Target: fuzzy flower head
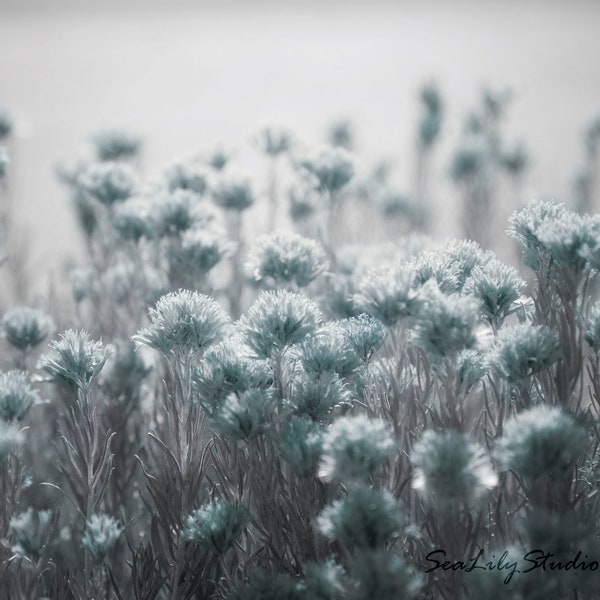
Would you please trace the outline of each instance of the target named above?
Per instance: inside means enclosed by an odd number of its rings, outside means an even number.
[[[297,234],[277,232],[261,236],[250,251],[246,268],[248,276],[255,282],[259,284],[263,283],[270,287],[274,287],[278,284],[294,284],[299,287],[305,287],[310,283],[328,267],[325,252],[321,245],[316,241]]]
[[[336,406],[351,405],[352,397],[349,388],[336,372],[325,372],[317,377],[314,373],[296,377],[293,383],[292,392],[288,401],[294,414],[310,417],[313,421],[317,422],[325,420]]]
[[[338,322],[340,330],[356,354],[365,362],[369,361],[373,355],[383,344],[387,335],[387,331],[382,322],[366,313],[362,313],[357,316],[344,319]]]
[[[86,389],[100,372],[112,351],[112,347],[103,345],[101,341],[93,342],[86,331],[80,331],[68,330],[50,345],[50,352],[40,358],[39,366],[50,375],[53,381],[74,385],[80,389]]]
[[[341,148],[325,147],[305,157],[300,162],[300,166],[311,176],[315,179],[320,190],[331,194],[335,194],[348,184],[354,175],[354,165],[350,154]]]
[[[201,196],[207,191],[209,183],[209,173],[204,165],[192,162],[179,162],[170,166],[166,171],[165,175],[167,186],[170,192],[178,190],[186,190]]]
[[[233,393],[229,394],[212,418],[212,424],[215,429],[222,434],[233,439],[249,441],[255,438],[269,428],[274,407],[274,400],[271,394],[265,390],[259,389],[250,389],[238,394]]]
[[[231,177],[223,178],[216,185],[212,191],[212,196],[214,203],[226,210],[242,212],[254,204],[255,200],[255,196],[249,181],[239,177],[235,178]]]
[[[96,564],[101,564],[120,536],[123,531],[121,524],[112,516],[105,514],[94,514],[89,519],[86,525],[85,533],[82,539],[82,546],[89,551],[93,559]]]
[[[568,477],[572,467],[586,448],[589,439],[585,428],[576,422],[575,418],[570,414],[557,407],[539,405],[519,414],[506,424],[503,436],[498,445],[498,457],[504,465],[529,481],[533,481],[542,476],[551,473],[558,478]]]
[[[420,312],[416,330],[416,342],[435,360],[450,357],[461,351],[471,347],[475,344],[475,329],[478,319],[478,308],[477,303],[473,298],[457,294],[443,294],[434,286],[428,287],[422,289],[422,297],[426,299]]]
[[[383,547],[400,533],[403,523],[402,516],[397,502],[388,492],[365,487],[354,490],[345,498],[336,502],[329,506],[322,512],[317,521],[319,530],[328,537],[340,542],[351,544],[358,548],[364,548],[375,549]]]
[[[0,462],[6,458],[15,447],[23,443],[24,439],[23,433],[22,433],[17,425],[12,423],[8,423],[4,420],[0,420]]]
[[[19,421],[24,418],[33,404],[39,401],[37,393],[31,388],[28,375],[25,372],[13,370],[6,373],[0,373],[0,417],[6,421]]]
[[[523,252],[523,261],[526,266],[537,272],[542,264],[545,249],[539,237],[540,230],[546,223],[559,223],[569,214],[564,205],[546,201],[534,201],[529,204],[527,208],[514,213],[509,220],[508,234],[515,238],[521,244]]]
[[[270,127],[265,127],[260,133],[257,140],[259,148],[267,155],[270,156],[275,157],[285,153],[291,148],[293,141],[293,137],[290,131],[284,128],[272,126]]]
[[[175,351],[184,352],[202,352],[211,345],[221,340],[228,331],[230,323],[229,317],[222,307],[210,297],[194,291],[180,290],[163,296],[149,312],[151,325],[143,329],[133,338],[137,343],[151,347],[165,354]]]
[[[136,185],[136,181],[133,171],[127,166],[123,164],[115,162],[104,162],[91,165],[82,172],[78,179],[79,185],[91,196],[103,204],[108,205],[123,201],[132,196]]]
[[[259,358],[270,358],[274,353],[279,352],[284,348],[298,343],[308,335],[316,330],[322,319],[321,313],[316,304],[312,301],[301,295],[285,291],[270,291],[262,293],[242,318],[240,323],[243,339]]]
[[[368,482],[373,473],[387,458],[393,451],[395,447],[394,441],[384,422],[379,420],[371,420],[364,416],[344,416],[338,419],[330,426],[325,435],[323,445],[323,456],[319,470],[319,477],[327,481],[337,480],[345,483],[360,482]]]
[[[513,268],[494,260],[483,266],[477,266],[472,270],[470,278],[465,282],[464,292],[472,295],[480,302],[480,306],[483,317],[489,322],[499,324],[511,311],[515,302],[519,299],[521,290],[526,285]]]
[[[321,455],[323,438],[323,430],[309,418],[295,417],[285,423],[280,430],[277,445],[282,456],[300,477],[307,477],[314,476]]]
[[[154,235],[161,238],[168,236],[177,236],[197,225],[201,225],[211,222],[214,216],[208,210],[200,208],[198,197],[192,192],[181,189],[154,197],[152,201],[151,211]]]
[[[410,459],[415,469],[412,487],[432,506],[455,506],[462,502],[470,506],[474,503],[488,490],[496,485],[497,479],[490,460],[483,448],[455,432],[442,432],[426,431],[420,441],[415,445]]]
[[[94,146],[96,154],[98,160],[104,162],[135,158],[139,155],[141,148],[141,140],[136,136],[121,130],[105,130],[97,133],[92,137],[92,142]]]
[[[402,319],[416,315],[421,305],[418,291],[415,287],[415,274],[411,267],[404,265],[391,266],[371,270],[358,286],[358,291],[353,298],[355,306],[361,311],[378,319],[389,328]]]
[[[493,369],[503,378],[510,382],[514,383],[526,381],[533,375],[552,366],[561,356],[558,334],[545,326],[536,326],[529,323],[523,323],[501,329],[498,335],[494,346],[490,352],[489,361]]]
[[[560,219],[544,221],[537,229],[536,234],[540,243],[558,264],[576,274],[582,272],[587,263],[586,255],[590,253],[590,249],[596,249],[600,244],[600,222],[597,216],[581,215],[567,211]]]
[[[339,327],[334,324],[328,324],[314,334],[308,335],[298,347],[299,358],[306,372],[312,375],[320,376],[325,373],[336,373],[341,377],[348,377],[363,364],[361,360]]]
[[[193,377],[193,386],[194,398],[202,407],[209,417],[213,417],[226,399],[232,393],[240,394],[248,389],[267,389],[273,383],[272,371],[264,360],[258,360],[250,357],[248,349],[235,336],[210,347],[203,356],[203,361],[195,371]]]
[[[12,517],[10,524],[10,529],[15,538],[15,544],[11,549],[16,555],[26,557],[34,563],[36,563],[42,554],[45,548],[51,540],[55,528],[54,517],[51,510],[34,511],[31,507],[28,510]]]
[[[47,338],[54,331],[54,324],[51,318],[44,312],[37,309],[26,307],[16,307],[6,312],[2,320],[2,324],[3,334],[6,340],[14,347],[20,350],[26,350],[37,346]]]
[[[328,141],[333,146],[343,148],[349,151],[354,145],[355,132],[352,124],[349,120],[343,119],[330,124],[328,135]]]
[[[221,231],[194,227],[185,232],[181,237],[180,243],[174,244],[169,247],[168,257],[171,268],[185,272],[199,279],[203,277],[225,258],[230,256],[235,252],[236,244],[228,240]]]
[[[146,198],[138,196],[134,196],[115,206],[111,214],[112,224],[115,229],[123,240],[129,240],[138,241],[143,237],[152,237],[154,234],[155,226],[152,213],[152,202]]]
[[[252,520],[250,513],[243,506],[223,501],[213,501],[185,516],[182,534],[183,538],[194,543],[216,554],[223,554],[232,547]]]

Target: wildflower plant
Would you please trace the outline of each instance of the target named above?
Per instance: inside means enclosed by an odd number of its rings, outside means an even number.
[[[221,340],[226,334],[230,323],[230,319],[222,307],[212,299],[207,296],[187,290],[181,290],[163,296],[150,311],[150,326],[141,330],[135,338],[137,342],[167,354],[175,350],[186,352],[203,352],[211,345]]]
[[[185,518],[183,533],[184,538],[217,554],[222,554],[232,547],[249,524],[252,518],[250,514],[243,506],[223,501],[213,501],[194,511]]]
[[[14,347],[23,351],[39,346],[54,330],[54,324],[50,316],[40,310],[27,307],[15,307],[4,314],[2,321],[3,334],[6,340]]]
[[[29,410],[34,403],[39,402],[39,397],[35,391],[31,387],[27,373],[15,370],[4,373],[0,373],[0,417],[7,422],[16,421],[21,421],[27,414]]]
[[[249,277],[258,284],[265,284],[269,287],[290,284],[303,288],[309,284],[327,268],[327,261],[325,252],[318,242],[308,239],[296,234],[289,234],[275,233],[259,238],[249,254],[246,270]]]
[[[87,389],[101,371],[112,350],[110,346],[104,346],[101,341],[94,342],[86,331],[68,330],[50,345],[50,351],[40,358],[40,366],[50,377],[52,381],[74,385],[80,389]]]
[[[523,147],[504,138],[502,124],[508,97],[487,90],[465,124],[450,172],[466,206],[463,225],[470,238],[439,243],[414,229],[426,229],[434,185],[434,153],[442,136],[445,99],[434,83],[420,90],[413,181],[404,194],[389,160],[363,166],[346,149],[361,150],[353,130],[342,122],[329,133],[330,146],[306,153],[293,133],[272,127],[262,132],[251,183],[233,172],[238,157],[222,151],[173,163],[153,180],[143,177],[139,140],[123,132],[106,131],[94,141],[95,161],[60,170],[84,237],[84,247],[70,271],[74,303],[55,290],[47,301],[35,295],[35,310],[27,286],[15,286],[16,307],[3,292],[0,350],[0,590],[9,598],[225,598],[254,599],[467,598],[506,593],[526,597],[595,598],[598,580],[594,573],[551,568],[532,576],[516,570],[508,587],[505,572],[465,568],[481,548],[486,566],[529,547],[554,549],[565,563],[579,547],[586,562],[598,554],[600,460],[597,419],[600,414],[600,310],[596,302],[600,257],[600,220],[552,202],[536,200],[510,217],[509,233],[523,247],[522,264],[504,264],[492,251],[491,224],[506,183],[517,193],[527,161]],[[10,243],[9,185],[2,185],[1,231],[7,266],[19,277],[17,245]],[[585,140],[587,200],[593,199],[600,136],[592,127]],[[442,548],[449,563],[431,571],[431,552]],[[289,201],[293,216],[282,231],[277,216]],[[0,115],[0,137],[6,142],[14,127]],[[63,333],[51,341],[55,322]]]
[[[122,527],[114,517],[104,514],[93,514],[88,520],[85,533],[82,539],[82,546],[89,551],[95,562],[99,565],[103,561],[120,536],[123,531]]]
[[[384,463],[395,448],[393,440],[384,422],[370,420],[363,416],[348,416],[337,419],[328,429],[323,440],[323,452],[319,470],[319,477],[327,481],[335,480],[350,484],[357,482],[368,482],[376,469]]]
[[[432,506],[444,507],[464,503],[469,506],[478,501],[480,497],[497,484],[497,477],[490,460],[483,449],[460,434],[453,432],[440,433],[429,430],[425,432],[413,451],[411,461],[416,468],[412,485],[417,492],[423,495],[424,500]]]

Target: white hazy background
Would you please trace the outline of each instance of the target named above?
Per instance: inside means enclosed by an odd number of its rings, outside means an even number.
[[[217,142],[245,144],[260,125],[270,122],[289,124],[306,139],[321,140],[329,123],[343,117],[356,123],[360,153],[369,160],[389,155],[409,183],[418,104],[416,93],[424,81],[438,82],[445,100],[446,116],[436,166],[440,178],[448,171],[448,154],[457,138],[465,111],[477,102],[482,85],[512,88],[514,95],[507,122],[510,137],[525,139],[533,161],[526,182],[527,193],[569,200],[571,180],[581,158],[581,134],[590,119],[600,112],[600,1],[513,1],[315,2],[221,2],[38,0],[0,0],[0,105],[9,108],[18,119],[19,136],[12,148],[15,170],[11,185],[20,220],[30,235],[32,267],[50,273],[82,246],[67,197],[53,173],[57,163],[74,164],[91,134],[104,127],[123,127],[145,138],[144,172],[156,173],[173,158],[214,147]],[[438,195],[440,232],[449,233],[456,211],[456,196],[450,187]]]

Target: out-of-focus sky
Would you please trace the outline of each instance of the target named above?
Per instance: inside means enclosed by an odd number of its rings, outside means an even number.
[[[360,147],[367,159],[389,154],[402,168],[410,162],[417,109],[416,92],[423,81],[436,80],[445,95],[447,113],[438,170],[447,169],[447,152],[460,129],[464,112],[475,103],[482,85],[513,88],[514,98],[507,125],[511,135],[526,140],[534,161],[527,182],[528,192],[567,198],[570,180],[581,158],[581,134],[587,122],[600,111],[600,2],[507,1],[321,2],[112,1],[0,0],[0,105],[11,109],[18,118],[20,135],[12,149],[16,171],[11,190],[32,236],[33,266],[54,267],[79,243],[70,208],[52,170],[58,162],[75,162],[90,134],[105,126],[126,127],[145,138],[145,171],[154,173],[174,157],[213,147],[218,141],[243,143],[264,122],[286,122],[307,138],[321,139],[326,125],[338,117],[355,121]]]

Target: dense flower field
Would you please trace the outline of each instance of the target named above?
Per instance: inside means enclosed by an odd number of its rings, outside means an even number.
[[[500,121],[508,99],[488,92],[466,122],[464,137],[452,158],[450,175],[462,193],[464,239],[436,242],[428,237],[430,172],[444,107],[434,86],[424,87],[416,148],[417,177],[410,195],[396,192],[385,164],[359,171],[348,123],[333,127],[327,145],[310,149],[284,128],[263,129],[255,142],[268,174],[260,189],[233,171],[225,149],[173,164],[155,179],[141,177],[141,142],[124,132],[106,131],[92,139],[93,158],[59,172],[80,222],[87,252],[68,273],[72,295],[53,291],[45,301],[27,295],[17,244],[12,245],[10,116],[0,115],[0,175],[2,201],[3,245],[0,367],[0,594],[1,598],[306,600],[430,598],[596,598],[600,587],[599,425],[600,409],[600,303],[596,303],[600,265],[600,216],[585,214],[593,205],[600,127],[593,124],[586,139],[586,162],[572,209],[548,200],[535,200],[511,215],[504,243],[520,247],[521,265],[507,266],[491,251],[493,217],[504,185],[516,185],[528,161],[523,145],[505,144]],[[382,243],[346,244],[345,231],[356,215],[387,227],[393,239]],[[260,228],[245,217],[258,202],[265,206]]]

